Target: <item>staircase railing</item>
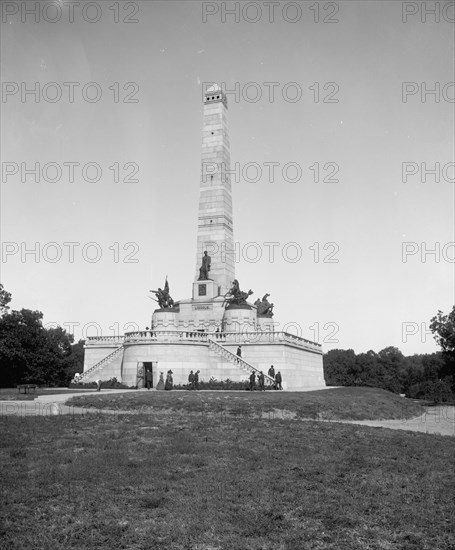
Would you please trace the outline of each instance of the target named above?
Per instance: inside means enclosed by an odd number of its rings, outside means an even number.
[[[221,355],[236,366],[240,367],[249,372],[254,372],[257,374],[261,372],[261,370],[255,367],[241,357],[232,352],[208,336],[207,340],[209,344],[209,349],[213,350],[220,355]],[[275,384],[275,379],[264,373],[264,379],[271,384]]]
[[[120,345],[111,353],[102,359],[86,371],[85,371],[79,376],[78,381],[82,381],[99,369],[105,366],[114,360],[123,350],[123,345]]]

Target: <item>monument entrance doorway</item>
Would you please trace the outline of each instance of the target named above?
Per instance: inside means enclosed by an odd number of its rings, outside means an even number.
[[[155,387],[154,381],[157,374],[157,362],[147,362],[137,361],[137,368],[136,385],[138,389],[147,387],[147,374],[149,371],[152,375],[151,387]]]
[[[147,373],[150,372],[152,376],[151,379],[151,385],[152,389],[154,386],[153,382],[154,368],[154,363],[152,362],[145,362],[143,363],[144,369],[144,386],[142,387],[147,387]]]

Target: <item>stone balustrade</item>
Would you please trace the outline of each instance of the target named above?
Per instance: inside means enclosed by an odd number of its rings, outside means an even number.
[[[88,346],[88,345],[109,344],[115,345],[117,346],[123,344],[125,336],[96,336],[92,337],[87,337],[85,345]]]
[[[238,344],[249,343],[253,344],[258,343],[281,343],[286,342],[301,348],[308,349],[319,352],[322,352],[322,346],[319,344],[302,338],[285,332],[259,331],[249,331],[244,333],[232,332],[208,333],[211,338],[223,344]]]
[[[125,344],[141,342],[147,343],[148,342],[169,342],[176,343],[180,342],[184,343],[195,342],[207,342],[207,333],[194,331],[159,331],[146,330],[126,333],[124,342]]]
[[[240,344],[249,343],[253,344],[258,343],[262,344],[269,343],[281,343],[286,342],[297,347],[321,353],[322,349],[322,345],[285,332],[277,332],[255,331],[243,333],[233,332],[215,332],[181,331],[157,331],[146,330],[142,331],[130,332],[125,334],[124,341],[125,344],[141,342],[145,343],[150,342],[168,342],[177,343],[202,342],[206,344],[208,337],[221,344]],[[98,340],[99,344],[103,340]]]

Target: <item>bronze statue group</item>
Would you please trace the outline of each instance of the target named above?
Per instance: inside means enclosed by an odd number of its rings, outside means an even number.
[[[164,290],[160,288],[156,291],[151,289],[150,292],[154,293],[157,299],[151,298],[156,301],[157,301],[160,309],[166,309],[173,308],[175,305],[174,301],[171,297],[169,291],[169,284],[166,275]]]

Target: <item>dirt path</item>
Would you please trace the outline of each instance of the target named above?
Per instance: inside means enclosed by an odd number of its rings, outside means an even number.
[[[410,419],[384,420],[346,421],[338,421],[338,422],[399,430],[404,430],[416,432],[421,432],[431,434],[436,434],[448,436],[455,436],[455,406],[439,406],[428,408],[425,413],[420,416]]]
[[[73,397],[90,395],[92,393],[84,392],[79,393],[67,393],[42,395],[31,401],[0,401],[0,417],[9,416],[31,417],[36,416],[51,416],[63,414],[68,415],[97,414],[119,414],[119,411],[112,411],[105,409],[99,409],[68,406],[63,403]],[[134,391],[135,390],[117,390],[113,389],[104,391],[101,393],[122,393]]]

